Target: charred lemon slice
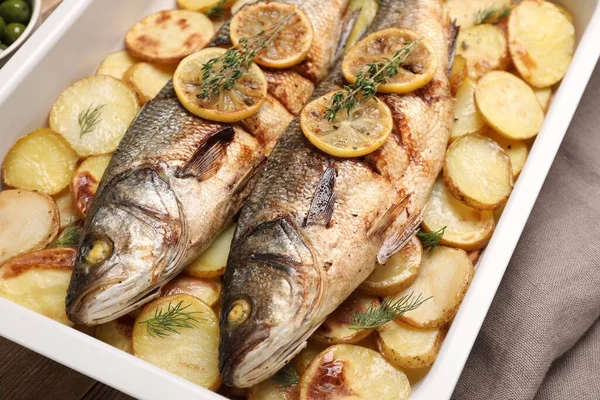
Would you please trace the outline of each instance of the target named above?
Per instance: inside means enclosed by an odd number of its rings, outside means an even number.
[[[333,156],[346,158],[363,156],[373,152],[383,145],[392,130],[393,122],[390,110],[387,105],[376,97],[360,100],[356,106],[349,111],[341,110],[331,121],[324,117],[332,102],[332,97],[337,91],[333,91],[311,102],[303,109],[300,120],[302,129],[305,135],[311,143],[321,150]]]
[[[313,40],[313,29],[312,24],[304,12],[295,6],[277,2],[262,2],[245,6],[232,17],[230,25],[230,36],[233,43],[238,47],[243,38],[247,39],[251,46],[259,49],[256,54],[255,61],[259,65],[272,68],[287,68],[300,63],[305,59],[311,47]],[[252,46],[253,41],[256,45]]]
[[[267,91],[267,82],[263,73],[257,65],[253,63],[246,69],[241,65],[237,69],[241,74],[235,79],[236,69],[228,68],[223,68],[225,49],[217,48],[209,48],[198,51],[182,60],[175,72],[173,79],[174,88],[180,102],[190,112],[204,119],[222,122],[235,122],[249,117],[258,112],[266,97]],[[211,67],[213,73],[207,78],[208,84],[204,84],[207,65]],[[206,88],[220,88],[216,91],[211,89],[208,96],[203,96]],[[224,84],[231,87],[224,89]],[[229,85],[228,81],[235,83]]]
[[[430,41],[413,31],[407,29],[391,28],[373,33],[362,40],[347,53],[342,65],[342,71],[347,81],[355,84],[359,73],[368,71],[369,65],[388,64],[391,60],[404,59],[394,76],[388,76],[386,80],[378,86],[377,91],[383,93],[407,93],[415,90],[427,84],[433,77],[438,67],[438,60],[434,49]]]

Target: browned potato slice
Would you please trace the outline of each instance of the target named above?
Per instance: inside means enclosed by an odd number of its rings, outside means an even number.
[[[142,105],[153,99],[173,76],[177,65],[155,65],[145,62],[141,62],[131,66],[123,76],[123,80],[131,86],[137,94],[140,105]]]
[[[222,284],[220,279],[202,279],[181,275],[168,283],[162,290],[161,296],[168,296],[178,294],[187,294],[198,298],[211,307],[215,307],[220,299]]]
[[[313,359],[317,357],[326,347],[322,344],[309,341],[306,347],[295,357],[293,361],[295,368],[300,374],[304,373],[304,372]]]
[[[5,298],[64,324],[71,326],[73,325],[66,316],[65,307],[65,300],[76,254],[74,249],[61,248],[63,249],[49,249],[17,257],[0,267],[0,296]]]
[[[511,168],[514,180],[517,179],[526,162],[529,152],[527,145],[524,141],[520,141],[508,139],[498,134],[492,129],[487,129],[485,134],[499,144],[509,157],[511,162]]]
[[[79,214],[73,202],[70,190],[67,188],[58,194],[53,196],[58,208],[60,217],[60,229],[62,230],[71,224],[79,220]]]
[[[575,29],[568,17],[555,5],[546,1],[522,1],[511,13],[508,26],[509,32],[509,47],[513,62],[523,78],[534,87],[542,88],[552,86],[563,78],[569,67],[573,56],[575,45]]]
[[[388,361],[402,368],[420,368],[432,365],[436,358],[446,332],[446,328],[416,328],[399,321],[392,321],[377,329],[379,347],[382,354]]]
[[[444,8],[448,12],[450,21],[454,21],[462,29],[467,29],[482,21],[483,17],[488,16],[491,21],[483,21],[486,22],[494,22],[505,10],[511,6],[511,0],[446,0],[444,4]]]
[[[453,141],[464,135],[474,133],[480,133],[486,129],[486,125],[484,120],[477,109],[475,101],[475,94],[477,83],[473,80],[467,77],[463,82],[458,89],[456,96],[456,100],[454,108],[454,120],[450,140]]]
[[[37,130],[18,140],[16,144],[9,150],[2,164],[2,172],[4,183],[14,188],[34,190],[53,195],[58,193],[68,185],[70,177],[75,169],[78,160],[78,156],[63,137],[50,129],[45,128]]]
[[[364,313],[370,308],[377,308],[380,302],[376,298],[356,293],[354,293],[332,313],[327,318],[313,335],[312,338],[316,341],[325,345],[347,343],[357,343],[369,336],[374,331],[371,329],[352,329],[353,324],[352,321],[354,315],[358,313]]]
[[[534,87],[534,92],[540,103],[544,112],[547,112],[549,108],[551,102],[552,96],[552,89],[550,88],[536,89]]]
[[[235,228],[235,224],[233,224],[219,235],[207,250],[195,260],[186,268],[185,272],[189,275],[199,278],[214,278],[224,274],[227,261]]]
[[[128,51],[134,56],[145,61],[165,64],[176,63],[188,55],[206,46],[214,34],[212,23],[203,13],[187,10],[164,10],[146,17],[132,27],[127,34],[125,40]]]
[[[134,320],[128,316],[124,316],[120,318],[98,326],[95,333],[96,338],[110,345],[128,353],[133,354],[132,340]]]
[[[413,283],[418,274],[422,258],[423,248],[420,240],[414,237],[402,250],[390,258],[385,265],[378,265],[373,273],[360,285],[359,290],[364,293],[377,296],[383,296],[395,294],[409,286]]]
[[[111,159],[112,155],[101,155],[88,158],[79,166],[72,177],[71,186],[72,195],[75,200],[75,205],[78,211],[85,217],[95,195],[102,177]]]
[[[0,264],[20,254],[42,249],[52,242],[59,230],[60,220],[58,207],[51,197],[41,193],[24,190],[7,190],[0,192]]]
[[[443,176],[446,185],[454,197],[469,206],[483,210],[493,210],[504,204],[512,191],[513,183],[513,177],[510,158],[498,144],[490,138],[479,135],[466,135],[455,141],[448,149],[444,165]]]
[[[118,79],[122,79],[126,71],[132,66],[138,62],[137,60],[126,51],[119,51],[108,54],[97,69],[96,74],[107,75],[112,76]]]
[[[494,25],[488,24],[482,24],[466,29],[461,29],[457,39],[457,45],[456,50],[457,54],[462,56],[466,59],[468,74],[471,79],[477,80],[491,70],[499,70],[506,69],[509,61],[507,42],[504,32],[499,28]]]
[[[408,399],[411,391],[409,382],[405,374],[385,360],[378,352],[358,346],[345,344],[339,344],[325,350],[313,361],[302,375],[300,381],[300,400],[318,400],[327,399],[332,400],[351,399],[395,399],[399,400]]]
[[[451,69],[449,81],[451,89],[452,95],[456,96],[459,88],[463,82],[468,76],[467,62],[465,58],[461,55],[455,55],[454,61]]]
[[[471,281],[474,271],[473,267],[466,252],[463,250],[440,246],[431,253],[426,252],[419,276],[413,285],[397,295],[396,299],[410,294],[421,295],[423,299],[430,298],[414,310],[407,312],[401,316],[400,320],[412,326],[420,328],[430,328],[443,326],[454,317]]]
[[[438,180],[434,185],[427,209],[425,213],[422,225],[423,229],[428,232],[437,232],[445,227],[444,235],[442,237],[440,243],[470,251],[479,249],[485,247],[491,237],[495,226],[493,213],[489,211],[482,211],[471,208],[465,205],[454,198],[441,180]]]
[[[492,71],[483,77],[478,83],[475,96],[477,106],[481,114],[487,123],[499,133],[510,139],[521,140],[532,138],[540,131],[544,118],[544,113],[539,101],[531,88],[519,78],[509,73],[501,71]]]
[[[160,298],[148,304],[136,320],[133,331],[133,351],[136,356],[192,382],[200,386],[213,390],[217,389],[220,384],[218,364],[219,329],[219,321],[213,310],[202,301],[192,296],[181,294]],[[164,324],[165,315],[171,315],[171,319],[187,323],[187,327],[174,327],[178,334],[161,328]],[[159,324],[156,317],[162,315],[163,325]]]

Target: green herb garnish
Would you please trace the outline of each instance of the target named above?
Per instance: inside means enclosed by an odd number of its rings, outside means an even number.
[[[510,7],[498,8],[490,7],[488,8],[479,10],[475,13],[474,18],[474,25],[478,25],[488,23],[496,23],[506,17],[510,15],[511,9]]]
[[[80,129],[80,138],[84,136],[85,134],[93,132],[99,123],[101,119],[100,120],[102,110],[107,104],[103,104],[98,106],[94,106],[94,104],[90,104],[87,109],[80,112],[78,118]]]
[[[281,387],[288,387],[296,385],[299,383],[299,377],[295,369],[291,364],[287,364],[274,375],[272,379]]]
[[[167,307],[167,311],[164,313],[162,308],[156,310],[154,315],[152,318],[139,322],[139,324],[147,324],[147,329],[151,336],[162,338],[174,333],[175,334],[180,334],[179,329],[189,329],[196,328],[197,324],[204,320],[200,319],[195,316],[197,314],[202,314],[202,312],[194,311],[185,311],[193,304],[189,304],[183,307],[183,300],[174,305],[170,302]]]
[[[435,232],[426,232],[422,230],[417,232],[417,236],[421,241],[424,247],[429,249],[429,254],[431,254],[436,247],[438,247],[447,227],[446,226]]]
[[[73,222],[67,226],[58,239],[54,244],[54,248],[59,248],[70,247],[78,245],[80,240],[80,234],[78,230],[78,225]]]
[[[415,298],[413,291],[409,294],[401,297],[395,301],[389,298],[384,300],[380,306],[370,306],[366,312],[354,314],[352,321],[352,325],[351,329],[357,330],[364,329],[371,329],[379,327],[387,323],[400,317],[407,312],[414,310],[421,306],[425,302],[433,297],[422,299],[421,293]]]
[[[223,18],[225,11],[225,5],[227,4],[228,0],[220,0],[215,6],[207,11],[206,11],[205,15],[217,19]]]

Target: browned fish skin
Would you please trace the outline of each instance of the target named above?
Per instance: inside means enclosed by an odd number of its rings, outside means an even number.
[[[296,72],[292,71],[286,71],[264,70],[268,85],[268,90],[271,95],[285,106],[289,112],[296,116],[299,114],[303,106],[311,97],[314,90],[314,83],[303,77]]]
[[[374,269],[376,261],[392,254],[412,235],[441,167],[451,128],[453,103],[448,84],[448,41],[440,0],[383,0],[371,31],[394,27],[409,28],[425,36],[434,44],[439,60],[439,69],[431,82],[417,92],[405,95],[387,95],[381,97],[392,109],[395,126],[393,135],[380,150],[363,159],[335,159],[314,148],[304,137],[297,119],[292,122],[270,156],[266,167],[241,213],[225,275],[222,305],[220,359],[221,374],[226,384],[242,387],[253,385],[270,376],[302,348],[307,338],[331,312],[335,310]],[[240,298],[253,305],[249,318],[241,324],[229,324],[229,314]],[[338,70],[316,89],[315,97],[341,87],[345,81]]]

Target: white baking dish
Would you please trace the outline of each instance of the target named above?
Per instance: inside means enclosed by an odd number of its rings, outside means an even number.
[[[460,309],[444,342],[437,360],[428,374],[414,387],[412,399],[425,400],[442,400],[450,397],[529,215],[600,54],[600,0],[562,0],[563,4],[574,14],[579,42],[574,60],[554,99],[543,128],[538,137],[494,235],[478,266],[477,272]],[[20,136],[47,124],[47,115],[56,97],[73,82],[94,73],[96,67],[107,53],[121,48],[124,34],[133,23],[149,13],[174,6],[174,0],[66,0],[0,72],[0,119],[1,123],[0,160]],[[0,335],[140,399],[217,399],[221,397],[75,330],[0,298]]]

